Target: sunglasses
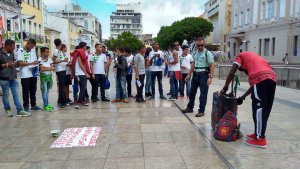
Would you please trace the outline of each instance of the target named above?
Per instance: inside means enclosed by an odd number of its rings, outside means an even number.
[[[197,47],[204,47],[204,44],[200,45],[197,45]]]

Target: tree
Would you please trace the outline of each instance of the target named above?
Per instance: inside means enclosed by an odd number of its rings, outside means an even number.
[[[171,26],[162,26],[157,36],[157,41],[163,49],[167,49],[169,45],[169,44],[175,41],[183,42],[183,40],[191,41],[197,38],[198,37],[207,37],[213,30],[213,25],[205,19],[196,17],[190,17],[183,19],[184,20],[174,22]]]
[[[108,48],[110,50],[114,50],[118,47],[127,47],[131,49],[133,53],[134,52],[138,52],[139,50],[139,48],[142,44],[142,42],[138,39],[130,32],[124,32],[117,36],[119,37],[115,38],[117,39],[111,38],[105,42],[105,44]]]

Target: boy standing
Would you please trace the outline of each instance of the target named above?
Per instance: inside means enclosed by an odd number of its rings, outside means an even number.
[[[124,55],[124,49],[120,47],[119,46],[116,50],[116,53],[117,57],[115,61],[115,66],[113,67],[117,69],[116,80],[116,99],[112,100],[112,103],[124,101],[122,102],[127,103],[129,102],[127,97],[126,82],[126,76],[128,72],[128,70],[126,58]]]
[[[17,116],[26,117],[31,115],[31,113],[24,111],[20,102],[19,96],[18,91],[19,93],[19,88],[18,86],[16,65],[15,61],[16,61],[14,54],[15,46],[15,42],[11,40],[6,40],[5,43],[4,48],[0,50],[0,84],[3,92],[2,99],[5,110],[5,116],[9,117],[13,116],[9,102],[9,89],[11,90],[13,97],[14,103],[16,107],[17,111]]]
[[[33,39],[29,39],[24,47],[25,48],[20,48],[17,53],[18,57],[18,63],[20,67],[20,74],[22,87],[23,101],[23,106],[26,112],[29,112],[29,97],[30,99],[31,109],[36,111],[43,110],[37,106],[36,103],[37,80],[37,77],[33,75],[33,70],[34,68],[35,70],[38,65],[36,53],[33,49],[36,45],[36,41]]]
[[[68,58],[64,55],[63,54],[61,50],[62,44],[61,40],[59,39],[55,39],[54,42],[56,46],[56,48],[53,54],[53,64],[55,64],[55,69],[58,81],[58,87],[59,95],[58,102],[58,106],[62,108],[66,106],[66,102],[65,87],[66,71],[66,67],[68,60]]]
[[[188,100],[189,98],[191,85],[190,80],[189,78],[186,82],[185,80],[191,68],[191,64],[193,63],[193,59],[192,55],[189,54],[189,47],[187,46],[183,46],[182,49],[183,53],[181,57],[180,55],[180,61],[182,77],[182,80],[180,80],[180,88],[179,86],[180,94],[180,98],[183,98],[184,96],[184,90],[186,84],[186,95]]]
[[[134,58],[134,67],[136,78],[137,94],[136,98],[136,102],[145,102],[144,98],[143,97],[143,92],[145,76],[146,71],[145,68],[145,61],[144,56],[146,52],[146,47],[143,45],[142,45],[139,50],[140,51]]]
[[[99,101],[98,97],[98,93],[99,83],[100,85],[101,97],[102,101],[111,101],[105,97],[105,85],[107,70],[108,63],[107,60],[106,55],[102,53],[102,46],[101,44],[97,44],[95,45],[96,53],[94,54],[92,54],[92,56],[89,61],[91,66],[92,77],[91,78],[93,79],[92,88],[92,102],[96,102]]]
[[[44,46],[41,50],[41,57],[38,59],[40,71],[40,86],[42,94],[43,102],[45,111],[50,111],[54,109],[54,107],[50,105],[49,104],[48,97],[49,99],[49,91],[52,87],[53,86],[52,73],[55,69],[53,65],[52,66],[53,62],[49,57],[50,53],[49,48],[45,47]]]
[[[131,87],[132,79],[132,75],[133,71],[132,67],[133,63],[133,58],[134,58],[132,54],[131,55],[131,51],[127,46],[125,49],[124,47],[124,51],[125,53],[126,59],[128,66],[128,73],[126,77],[127,85],[127,91],[128,97],[133,97],[132,94],[132,85]]]

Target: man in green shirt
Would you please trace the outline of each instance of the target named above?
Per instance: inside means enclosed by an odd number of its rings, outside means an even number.
[[[198,114],[196,114],[196,117],[200,117],[204,116],[205,109],[207,101],[207,97],[208,93],[209,85],[211,85],[213,76],[214,74],[214,61],[212,53],[205,48],[205,42],[204,38],[200,37],[198,37],[196,43],[198,51],[197,49],[193,54],[193,59],[195,61],[191,64],[191,68],[187,77],[187,81],[190,77],[193,72],[193,76],[191,84],[190,99],[186,109],[181,112],[186,113],[193,113],[193,110],[195,102],[195,97],[197,92],[198,86],[200,89],[200,103],[198,111]]]

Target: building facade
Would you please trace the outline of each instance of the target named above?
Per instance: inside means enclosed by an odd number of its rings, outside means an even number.
[[[141,40],[141,36],[143,31],[142,23],[141,4],[139,1],[138,3],[118,4],[117,5],[117,9],[115,13],[114,11],[110,17],[110,36],[113,38],[117,38],[118,35],[125,31],[133,33],[137,38]]]
[[[24,40],[26,40],[24,42],[29,39],[31,38],[36,40],[37,42],[37,47],[41,47],[45,46],[44,41],[45,41],[44,32],[44,26],[43,1],[41,0],[24,0],[22,4],[22,11],[21,9],[22,15],[22,27],[24,32],[26,32],[27,36]]]
[[[213,32],[211,32],[210,36],[206,38],[206,40],[207,48],[211,50],[216,51],[222,50],[223,52],[227,53],[227,36],[230,31],[231,27],[231,0],[209,0],[205,5],[205,12],[203,17],[213,24],[214,29]]]
[[[282,63],[283,58],[287,55],[288,62],[294,64],[300,63],[300,51],[299,53],[300,45],[299,41],[300,31],[300,0],[232,0],[232,28],[228,38],[228,43],[230,46],[230,55],[233,59],[238,53],[245,51],[253,51],[266,58],[270,63]]]
[[[20,38],[18,37],[18,33],[19,33],[21,29],[20,26],[21,6],[20,5],[21,1],[19,1],[19,3],[15,0],[1,0],[0,3],[0,47],[2,47],[5,40],[8,39],[14,40],[18,43],[20,43]]]
[[[65,18],[69,20],[70,20],[77,25],[81,26],[83,29],[79,36],[79,42],[82,41],[86,42],[93,49],[95,44],[98,43],[102,42],[102,32],[101,25],[97,18],[90,13],[88,12],[82,11],[80,6],[78,5],[73,4],[69,4],[65,6],[65,10],[59,12],[55,12],[51,14],[60,17]]]

